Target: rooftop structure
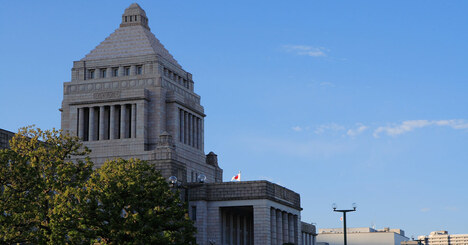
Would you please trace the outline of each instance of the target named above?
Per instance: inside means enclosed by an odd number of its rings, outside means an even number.
[[[388,228],[380,229],[375,229],[367,227],[362,227],[358,228],[347,228],[348,244],[351,245],[400,245],[402,241],[406,241],[409,239],[405,235],[404,231],[400,229],[392,229]],[[343,242],[343,228],[331,228],[327,229],[319,229],[317,237],[317,243],[321,242],[322,243],[332,245],[341,245]]]

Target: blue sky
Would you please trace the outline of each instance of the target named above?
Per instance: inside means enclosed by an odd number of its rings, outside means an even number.
[[[408,237],[426,234],[435,230],[447,230],[451,233],[468,233],[467,195],[468,149],[468,71],[467,67],[468,19],[466,1],[150,1],[140,1],[148,16],[151,30],[185,69],[193,74],[196,92],[201,95],[207,116],[205,120],[205,152],[216,152],[224,172],[224,180],[228,180],[240,170],[244,180],[266,179],[285,186],[301,194],[304,221],[317,223],[318,228],[341,227],[338,214],[331,211],[331,204],[335,202],[339,208],[346,208],[356,201],[359,211],[349,215],[348,225],[354,227],[373,226],[405,229]],[[59,128],[63,82],[70,81],[72,62],[83,57],[118,27],[123,11],[131,1],[3,1],[0,11],[0,128],[15,131],[21,126],[34,124],[42,128]]]

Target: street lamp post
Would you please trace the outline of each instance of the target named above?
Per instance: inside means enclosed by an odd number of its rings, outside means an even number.
[[[170,186],[174,188],[180,189],[184,189],[185,199],[185,200],[187,203],[187,212],[189,212],[190,205],[189,202],[189,189],[188,185],[184,185],[181,181],[178,180],[176,176],[170,176],[168,179]],[[203,174],[201,174],[197,176],[197,181],[200,183],[204,183],[206,180],[206,176]]]
[[[353,209],[340,210],[338,209],[337,208],[336,204],[333,204],[333,211],[335,212],[339,212],[343,213],[343,225],[344,241],[344,245],[347,245],[347,235],[346,218],[346,213],[351,212],[352,212],[356,211],[356,207],[357,207],[355,203],[352,204]]]

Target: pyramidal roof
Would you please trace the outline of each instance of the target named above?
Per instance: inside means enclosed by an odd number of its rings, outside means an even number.
[[[133,3],[125,10],[122,16],[122,22],[119,28],[117,29],[94,49],[81,60],[82,61],[96,60],[112,58],[118,58],[145,55],[158,54],[168,61],[177,66],[181,67],[178,63],[168,51],[154,35],[150,30],[145,12],[138,4]]]

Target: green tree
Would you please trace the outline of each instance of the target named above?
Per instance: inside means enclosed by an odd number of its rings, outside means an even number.
[[[178,194],[171,191],[166,181],[152,165],[139,160],[124,160],[120,159],[106,162],[102,168],[93,171],[93,165],[86,156],[90,151],[81,144],[77,137],[72,137],[57,130],[47,131],[28,127],[20,130],[10,142],[11,149],[0,150],[0,244],[91,244],[195,244],[193,222],[187,218],[185,207],[181,202]]]
[[[71,214],[75,220],[81,214],[82,218],[79,225],[80,233],[70,232],[65,235],[75,243],[83,241],[80,234],[86,234],[86,237],[93,237],[95,242],[105,244],[195,244],[195,229],[192,222],[186,214],[185,205],[180,201],[178,193],[173,192],[166,181],[152,165],[146,162],[134,159],[126,160],[120,159],[106,162],[101,168],[96,170],[83,188],[73,194],[77,201],[76,208],[72,207],[70,212],[70,206],[65,206],[55,214],[64,220],[56,220],[60,223],[66,223]]]
[[[10,149],[0,150],[0,242],[9,244],[22,243],[44,244],[49,243],[53,232],[51,225],[51,215],[62,195],[72,188],[80,188],[88,180],[92,170],[92,164],[88,159],[80,160],[71,160],[72,156],[85,156],[89,151],[81,145],[76,137],[72,137],[57,130],[44,131],[30,127],[20,129],[10,142]]]

